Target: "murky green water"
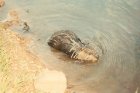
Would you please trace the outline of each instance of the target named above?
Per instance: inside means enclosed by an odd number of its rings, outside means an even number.
[[[28,22],[31,28],[30,34],[35,38],[35,43],[30,47],[34,52],[44,59],[48,67],[52,69],[63,71],[66,75],[68,82],[69,90],[74,91],[70,93],[133,93],[140,85],[138,82],[140,82],[139,77],[140,71],[140,25],[140,0],[6,0],[6,4],[0,11],[0,20],[4,19],[9,9],[15,9],[19,10],[22,18]],[[55,32],[59,30],[71,30],[77,34],[82,40],[90,42],[90,46],[96,47],[98,52],[99,47],[102,51],[98,64],[82,64],[74,63],[74,60],[71,60],[65,56],[61,53],[53,50],[48,46],[46,42],[51,35]]]

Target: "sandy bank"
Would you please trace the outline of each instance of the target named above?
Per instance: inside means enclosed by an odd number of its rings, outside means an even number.
[[[29,43],[33,40],[30,38],[25,38],[23,37],[19,34],[10,30],[9,27],[14,26],[12,25],[17,25],[21,22],[16,14],[16,12],[12,12],[13,17],[9,17],[9,19],[0,23],[0,54],[1,52],[0,59],[0,93],[64,93],[66,88],[66,79],[65,75],[61,72],[48,70],[46,65],[44,64],[42,59],[39,58],[39,57],[32,53],[28,50],[28,47]]]

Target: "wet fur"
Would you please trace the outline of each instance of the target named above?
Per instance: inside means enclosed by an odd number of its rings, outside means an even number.
[[[67,54],[69,56],[74,59],[80,60],[82,62],[97,62],[98,60],[98,55],[96,54],[94,49],[91,49],[79,39],[75,33],[71,31],[66,30],[64,31],[59,31],[54,33],[51,37],[48,42],[48,45]]]

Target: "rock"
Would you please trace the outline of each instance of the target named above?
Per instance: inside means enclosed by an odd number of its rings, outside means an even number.
[[[44,92],[47,93],[64,93],[66,89],[67,85],[66,86],[67,83],[65,75],[61,72],[55,71],[51,71],[47,69],[43,69],[45,70],[41,71],[41,73],[39,73],[36,77],[35,84],[34,82],[35,86],[36,90],[37,90],[44,93]]]
[[[24,24],[23,28],[24,32],[29,32],[30,28],[28,24],[26,23],[28,22],[23,22],[23,26]]]

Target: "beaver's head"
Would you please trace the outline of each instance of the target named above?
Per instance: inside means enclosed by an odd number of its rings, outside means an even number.
[[[56,49],[60,49],[62,45],[61,36],[54,36],[56,37],[51,37],[48,42],[48,45]]]
[[[66,30],[64,31],[59,31],[54,33],[51,37],[48,42],[48,45],[54,48],[62,51],[68,54],[72,47],[77,46],[79,47],[83,45],[82,44],[81,40],[77,37],[75,33],[74,33],[70,31]]]

